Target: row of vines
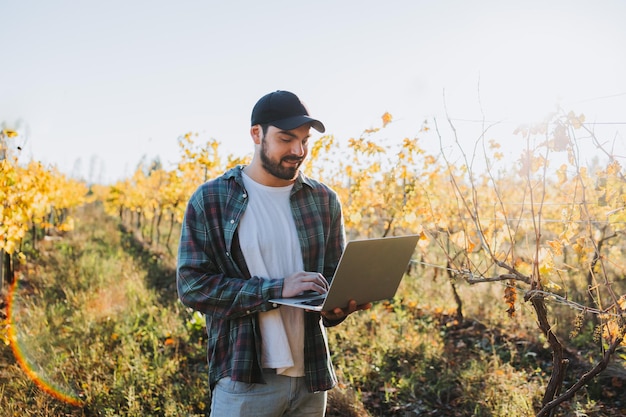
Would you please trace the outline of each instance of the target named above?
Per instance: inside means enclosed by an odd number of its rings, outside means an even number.
[[[380,126],[365,130],[357,137],[341,142],[331,135],[323,136],[311,144],[303,172],[335,188],[342,201],[348,239],[400,235],[412,232],[421,236],[413,268],[432,268],[448,277],[454,295],[458,320],[463,321],[463,306],[473,300],[462,298],[456,288],[464,284],[499,285],[502,290],[501,312],[513,318],[524,301],[535,314],[539,333],[546,340],[553,357],[552,372],[538,415],[547,415],[608,366],[623,344],[626,322],[626,180],[619,157],[613,154],[612,146],[599,138],[581,115],[556,111],[539,124],[517,128],[511,139],[521,149],[514,159],[503,157],[509,143],[487,138],[488,128],[471,145],[470,153],[451,120],[425,122],[415,138],[388,138],[386,127],[394,121],[389,113],[383,114]],[[248,163],[249,156],[222,155],[217,140],[203,140],[198,134],[189,133],[179,137],[180,155],[177,165],[167,170],[157,161],[140,165],[131,177],[109,186],[93,185],[90,190],[107,212],[153,247],[174,252],[187,200],[198,185],[236,165]],[[62,212],[85,202],[86,187],[36,163],[21,167],[5,145],[12,132],[2,134],[0,191],[3,203],[0,207],[0,248],[7,254],[19,253],[19,245],[29,229],[55,228],[62,230],[72,225]],[[598,354],[589,360],[589,371],[567,385],[568,334],[574,335],[592,326]],[[423,144],[424,137],[439,144],[438,149],[427,151]],[[556,319],[565,310],[570,312],[571,320]]]
[[[46,236],[67,232],[73,228],[73,221],[70,211],[86,202],[88,189],[84,182],[69,178],[54,168],[49,168],[38,162],[32,161],[24,165],[19,162],[20,146],[16,143],[19,138],[17,131],[3,128],[0,132],[0,258],[2,262],[0,266],[0,290],[5,281],[12,282],[16,263],[25,261],[25,252],[24,243],[29,242],[32,248],[36,248],[37,242]]]
[[[571,397],[592,378],[604,369],[624,340],[626,304],[626,234],[626,180],[619,159],[584,121],[584,115],[556,111],[539,124],[517,128],[511,140],[522,145],[516,159],[503,158],[507,144],[479,135],[468,154],[452,121],[445,120],[446,134],[435,119],[432,127],[425,121],[417,137],[400,140],[386,138],[385,129],[393,117],[385,112],[380,126],[365,130],[359,137],[340,142],[331,135],[323,136],[312,144],[303,171],[328,184],[339,193],[343,206],[349,239],[415,233],[421,236],[415,268],[435,268],[450,277],[451,288],[455,295],[458,319],[463,320],[463,300],[456,290],[463,283],[499,284],[502,289],[503,313],[514,317],[523,298],[535,313],[540,333],[547,341],[553,355],[553,371],[538,415],[545,415]],[[246,163],[247,159],[220,155],[218,141],[201,141],[198,135],[190,133],[179,138],[181,157],[175,169],[165,170],[158,164],[139,167],[133,177],[96,191],[108,211],[155,245],[174,246],[170,233],[181,222],[187,200],[198,185],[237,164]],[[574,335],[593,325],[598,352],[586,374],[564,390],[568,360],[565,334]],[[439,142],[439,150],[426,152],[419,137],[426,137]],[[556,320],[558,306],[571,312],[571,320]],[[164,236],[159,235],[163,218],[168,222]]]

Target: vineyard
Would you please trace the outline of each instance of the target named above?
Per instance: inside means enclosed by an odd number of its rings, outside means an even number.
[[[582,115],[558,111],[536,125],[519,127],[513,135],[521,150],[513,162],[504,158],[503,143],[481,136],[467,152],[451,121],[424,123],[416,137],[390,140],[384,133],[394,118],[385,112],[379,126],[365,130],[359,137],[341,141],[329,134],[312,143],[303,171],[331,186],[340,194],[349,239],[419,233],[420,243],[397,297],[354,316],[328,334],[341,385],[330,394],[329,415],[536,416],[603,416],[626,412],[624,353],[626,302],[625,254],[626,180],[619,158]],[[35,162],[21,163],[15,140],[20,133],[4,129],[0,135],[0,246],[4,316],[1,325],[0,408],[16,415],[49,415],[40,410],[68,415],[204,415],[209,402],[204,372],[203,320],[176,302],[174,270],[178,233],[187,200],[198,185],[233,166],[249,162],[246,156],[221,155],[219,142],[188,133],[179,137],[180,155],[176,166],[167,170],[158,161],[140,165],[130,178],[111,185],[87,185]],[[426,151],[422,137],[435,137],[441,145],[437,151]],[[597,156],[590,164],[589,149]]]

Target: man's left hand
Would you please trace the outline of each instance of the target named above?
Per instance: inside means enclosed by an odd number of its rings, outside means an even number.
[[[321,314],[327,319],[331,321],[335,321],[343,319],[349,315],[356,311],[370,309],[372,305],[371,303],[357,305],[355,300],[350,300],[350,301],[347,307],[342,309],[338,307],[332,310],[322,311]]]

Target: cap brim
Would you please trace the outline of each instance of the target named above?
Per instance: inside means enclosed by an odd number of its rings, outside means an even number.
[[[320,121],[304,115],[300,115],[276,121],[271,122],[270,124],[278,128],[285,130],[290,130],[295,129],[305,124],[309,124],[320,133],[325,133],[325,126]]]

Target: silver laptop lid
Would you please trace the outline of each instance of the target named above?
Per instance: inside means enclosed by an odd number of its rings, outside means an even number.
[[[347,306],[349,300],[354,299],[359,304],[393,298],[403,277],[419,239],[418,235],[404,236],[350,241],[347,245],[331,283],[324,305],[324,310]]]
[[[392,298],[395,294],[407,268],[419,239],[418,235],[405,236],[349,241],[345,248],[323,304],[319,306],[311,306],[296,298],[269,300],[272,302],[320,311],[325,310],[330,310],[337,307],[345,308],[352,298],[356,301],[357,305]]]

